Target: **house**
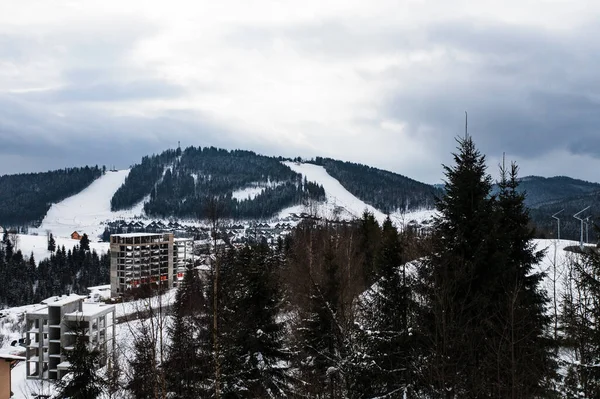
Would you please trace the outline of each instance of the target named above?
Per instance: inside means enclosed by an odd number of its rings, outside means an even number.
[[[0,399],[9,399],[12,395],[11,386],[12,382],[11,373],[12,368],[20,361],[26,360],[25,357],[19,355],[15,355],[9,352],[0,352]]]
[[[71,235],[71,239],[77,240],[81,240],[82,236],[83,235],[81,235],[76,231],[74,231]]]

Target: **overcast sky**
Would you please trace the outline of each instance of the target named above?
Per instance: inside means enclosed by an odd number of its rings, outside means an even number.
[[[390,170],[430,183],[440,183],[443,163],[450,163],[456,137],[464,132],[464,110],[469,111],[469,131],[486,157],[493,176],[503,152],[521,165],[521,175],[565,175],[600,182],[600,1],[521,0],[487,1],[364,0],[238,1],[61,0],[0,0],[0,174],[37,171],[89,164],[125,167],[140,161],[141,156],[180,146],[211,146],[249,149],[268,155],[312,157],[318,155],[359,162]]]

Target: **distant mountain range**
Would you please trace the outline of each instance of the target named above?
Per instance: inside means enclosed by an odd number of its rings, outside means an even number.
[[[195,219],[208,218],[213,207],[217,205],[220,216],[232,219],[267,219],[290,207],[331,201],[332,193],[325,190],[318,176],[332,177],[363,205],[382,213],[401,213],[434,208],[436,198],[444,191],[442,186],[425,184],[405,176],[365,165],[320,157],[306,161],[323,172],[312,180],[299,173],[302,169],[289,167],[302,160],[263,156],[250,151],[236,150],[231,151],[210,147],[189,147],[184,150],[167,150],[159,154],[144,157],[139,164],[133,166],[122,185],[112,195],[110,205],[113,212],[138,207],[149,217]],[[86,167],[43,173],[0,176],[0,226],[38,226],[51,205],[82,191],[103,173],[103,169]],[[556,236],[556,221],[550,216],[562,209],[561,238],[578,239],[580,223],[571,216],[585,207],[591,206],[584,216],[600,215],[600,185],[563,176],[550,178],[528,176],[520,179],[521,189],[527,193],[526,204],[531,208],[531,216],[540,237],[552,238]],[[590,237],[596,237],[595,232],[590,228]],[[357,215],[355,209],[348,215]]]

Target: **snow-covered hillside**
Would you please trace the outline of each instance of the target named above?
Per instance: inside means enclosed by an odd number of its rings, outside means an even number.
[[[41,226],[37,230],[37,234],[45,236],[48,230],[58,237],[69,237],[73,231],[77,231],[81,234],[86,233],[93,242],[103,231],[102,222],[122,218],[129,218],[143,214],[143,201],[130,210],[112,212],[110,208],[110,201],[115,192],[123,183],[130,170],[122,170],[120,171],[108,171],[83,191],[58,203],[52,205],[42,222]]]
[[[387,216],[372,206],[367,204],[352,194],[336,179],[327,173],[324,167],[308,163],[289,162],[282,162],[296,172],[301,174],[308,180],[322,185],[326,194],[326,203],[316,205],[316,209],[306,209],[306,206],[297,206],[286,209],[281,212],[279,217],[282,218],[291,213],[312,212],[316,211],[317,216],[334,219],[349,219],[360,217],[365,210],[371,212],[381,224]],[[401,213],[397,212],[389,215],[393,222],[398,225],[404,225],[412,221],[420,223],[425,220],[431,219],[435,212],[434,210],[423,210],[413,212]]]
[[[18,234],[16,249],[21,251],[25,257],[29,257],[33,253],[35,261],[37,262],[50,257],[51,252],[47,248],[47,239],[45,233],[42,235],[30,235]],[[79,245],[79,241],[64,237],[56,237],[55,241],[57,248],[64,246],[66,250],[71,250],[75,245]],[[94,250],[99,254],[106,253],[109,248],[109,243],[101,242],[90,242],[90,249]]]

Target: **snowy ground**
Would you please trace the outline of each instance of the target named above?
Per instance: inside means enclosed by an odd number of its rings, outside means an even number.
[[[25,258],[28,257],[33,253],[36,263],[38,263],[42,260],[50,257],[51,252],[47,248],[47,240],[46,235],[29,235],[19,234],[18,236],[16,249],[21,250]],[[55,240],[57,248],[62,247],[64,244],[66,250],[72,249],[75,245],[79,245],[79,241],[63,237],[56,237]],[[109,243],[99,242],[90,242],[90,250],[95,250],[99,255],[107,252],[109,248]]]
[[[86,233],[93,242],[103,231],[102,223],[109,220],[139,216],[143,214],[143,201],[129,210],[114,212],[110,211],[110,200],[116,191],[123,183],[130,170],[122,170],[120,171],[108,171],[81,192],[58,203],[52,205],[39,228],[32,231],[45,236],[48,230],[58,237],[69,237],[73,231],[77,231],[81,234]]]

